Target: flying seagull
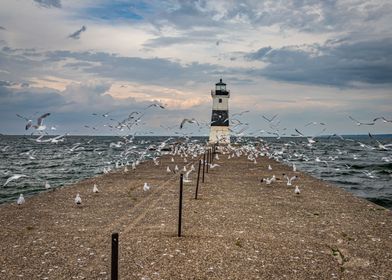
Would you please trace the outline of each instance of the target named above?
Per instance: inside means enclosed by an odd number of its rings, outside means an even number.
[[[263,114],[262,117],[263,118],[269,122],[272,122],[278,115],[279,114],[275,114],[272,118],[265,117]]]
[[[14,180],[16,180],[23,177],[27,177],[27,175],[20,174],[16,174],[8,178],[3,186],[5,186],[9,183]]]
[[[146,109],[150,108],[151,107],[161,107],[159,108],[164,109],[166,108],[162,105],[158,103],[153,103],[155,104],[152,104],[146,107]]]
[[[392,120],[389,120],[384,117],[378,117],[374,119],[373,118],[373,122],[376,122],[377,120],[381,120],[385,123],[390,122],[388,123],[392,123]]]
[[[44,118],[45,118],[50,115],[50,113],[46,113],[42,115],[37,119],[37,124],[35,125],[32,124],[32,120],[30,120],[18,114],[17,115],[17,116],[26,120],[27,122],[26,127],[25,125],[25,130],[27,130],[31,127],[32,127],[39,131],[42,131],[46,129],[46,127],[43,123]]]
[[[347,117],[349,118],[359,126],[364,125],[374,125],[375,123],[374,121],[370,123],[364,123],[359,121],[355,119],[350,116]]]
[[[199,124],[196,119],[192,118],[193,119],[189,119],[185,118],[186,119],[183,119],[180,125],[180,128],[181,130],[186,122],[191,123],[196,123],[198,126]]]
[[[68,36],[68,38],[74,39],[76,40],[80,39],[80,35],[81,33],[86,31],[87,27],[86,29],[86,26],[82,25],[84,26],[80,27],[82,28],[78,30]]]

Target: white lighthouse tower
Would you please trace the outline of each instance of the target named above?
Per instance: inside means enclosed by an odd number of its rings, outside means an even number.
[[[212,111],[211,123],[211,127],[209,139],[209,143],[213,144],[217,143],[222,144],[229,144],[230,142],[229,120],[228,109],[228,101],[230,96],[230,92],[226,88],[226,84],[222,82],[220,78],[220,82],[216,83],[215,90],[211,90],[211,95],[213,100]]]

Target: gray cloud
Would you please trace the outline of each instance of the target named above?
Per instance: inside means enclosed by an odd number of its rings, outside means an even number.
[[[392,83],[392,54],[390,50],[392,49],[392,38],[385,38],[387,39],[350,43],[344,40],[342,44],[331,44],[294,47],[285,47],[277,49],[266,48],[262,48],[255,52],[247,54],[245,57],[251,60],[259,60],[268,63],[266,67],[252,73],[261,75],[270,79],[308,84],[330,85],[339,87],[351,85],[356,82],[372,84],[388,84]]]
[[[61,0],[32,0],[37,3],[41,6],[48,8],[54,7],[58,8],[61,8],[62,6],[61,4]]]
[[[291,28],[307,32],[326,32],[348,30],[356,29],[359,26],[364,26],[364,22],[368,25],[373,22],[377,22],[384,18],[388,18],[392,11],[392,6],[390,2],[386,0],[369,1],[365,0],[344,1],[338,0],[330,0],[326,1],[314,0],[259,1],[255,0],[231,1],[208,1],[204,0],[196,1],[179,1],[171,0],[161,4],[159,0],[150,4],[160,11],[155,13],[138,11],[147,19],[159,28],[163,25],[170,24],[175,26],[179,29],[193,30],[195,27],[220,26],[226,28],[230,25],[240,22],[245,22],[254,26],[270,26],[277,25],[283,30]]]
[[[180,63],[171,61],[167,59],[153,58],[126,57],[100,52],[81,52],[59,51],[55,51],[46,53],[45,63],[57,62],[71,58],[75,59],[84,65],[83,72],[103,77],[138,82],[143,82],[148,84],[163,85],[183,85],[183,83],[190,80],[197,81],[205,81],[211,79],[211,74],[218,69],[216,65],[193,63],[186,65],[181,65]],[[75,67],[72,65],[66,64],[66,67]],[[94,63],[90,67],[86,63]]]
[[[83,25],[80,29],[69,35],[68,38],[76,39],[76,40],[80,39],[80,37],[81,33],[86,31],[88,29]]]
[[[172,37],[164,36],[148,40],[148,41],[143,44],[145,47],[150,48],[175,45],[177,44],[208,43],[212,46],[217,46],[220,44],[217,42],[223,42],[223,40],[217,41],[217,37],[219,36],[219,30],[215,26],[211,26],[206,30],[188,30],[183,34],[179,36]]]
[[[10,81],[8,81],[0,80],[0,86],[5,86],[6,87],[15,85],[16,84]]]

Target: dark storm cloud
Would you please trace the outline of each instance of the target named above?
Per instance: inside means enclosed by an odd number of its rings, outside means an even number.
[[[43,112],[54,111],[61,106],[66,104],[68,101],[55,90],[41,89],[16,91],[15,89],[0,86],[0,109],[1,129],[8,131],[16,131],[23,132],[24,123],[20,119],[16,117],[16,114],[20,114],[26,116],[32,116],[38,112]]]
[[[86,31],[88,29],[83,25],[80,29],[69,35],[68,38],[76,39],[76,40],[80,39],[80,37],[81,33]]]
[[[61,0],[35,0],[33,1],[37,3],[41,6],[48,8],[55,7],[57,8],[61,8]]]
[[[71,58],[78,60],[81,63],[95,63],[90,66],[85,65],[83,71],[87,73],[95,74],[102,77],[139,82],[143,82],[149,84],[161,84],[165,82],[166,84],[181,83],[188,80],[192,80],[196,81],[209,79],[211,72],[216,70],[216,66],[207,64],[192,63],[187,65],[181,65],[180,63],[171,61],[166,59],[154,58],[124,57],[102,52],[81,52],[59,51],[46,53],[47,59],[44,61],[47,63],[65,60]],[[71,64],[67,67],[73,67]]]
[[[255,52],[249,53],[246,57],[251,60],[259,60],[268,63],[266,67],[260,70],[256,70],[253,74],[258,74],[273,80],[311,84],[339,86],[348,86],[356,82],[372,84],[388,84],[392,83],[392,42],[391,38],[378,40],[350,43],[346,41],[342,44],[332,45],[327,44],[322,46],[318,45],[306,46],[309,48],[297,47],[287,47],[276,49],[262,48]]]

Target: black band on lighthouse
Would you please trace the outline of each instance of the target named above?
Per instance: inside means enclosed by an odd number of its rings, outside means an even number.
[[[229,126],[228,111],[226,110],[212,110],[211,126]]]

